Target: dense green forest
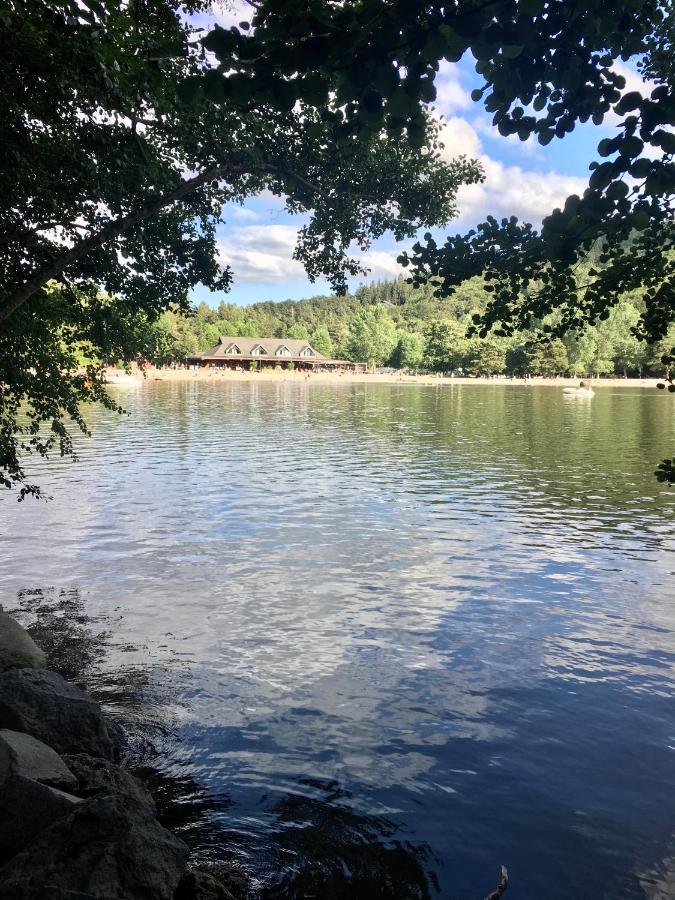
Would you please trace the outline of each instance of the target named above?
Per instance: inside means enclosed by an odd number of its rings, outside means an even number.
[[[649,345],[634,334],[641,310],[640,295],[623,297],[604,319],[580,332],[568,332],[562,339],[542,337],[552,319],[509,337],[466,337],[474,316],[483,312],[490,297],[480,278],[474,278],[459,286],[452,296],[438,299],[431,284],[413,288],[403,279],[361,285],[354,293],[343,297],[321,295],[298,301],[260,302],[244,307],[222,302],[216,309],[202,302],[191,318],[172,311],[164,313],[156,324],[148,327],[144,343],[149,358],[158,365],[184,362],[187,355],[214,347],[220,335],[292,337],[310,340],[318,351],[329,357],[353,359],[374,366],[391,366],[410,370],[460,371],[473,375],[511,374],[554,375],[568,373],[581,376],[667,374],[661,357],[675,342],[672,335],[659,344]]]

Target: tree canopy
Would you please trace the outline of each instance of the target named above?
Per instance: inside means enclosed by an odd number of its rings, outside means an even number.
[[[610,115],[616,123],[616,135],[601,139],[585,193],[568,197],[563,208],[552,211],[539,230],[512,217],[498,221],[492,217],[463,236],[452,236],[440,247],[430,234],[401,260],[411,266],[415,282],[437,277],[441,291],[450,291],[460,282],[479,273],[488,281],[493,300],[474,323],[483,336],[492,329],[507,335],[556,310],[558,334],[606,319],[622,294],[642,287],[644,307],[635,331],[654,342],[663,338],[675,316],[675,230],[673,226],[673,196],[675,192],[675,96],[674,92],[675,26],[672,3],[620,3],[602,8],[596,4],[537,2],[519,5],[539,9],[549,17],[543,35],[529,31],[518,19],[512,23],[518,34],[515,47],[499,46],[499,13],[490,37],[471,46],[485,85],[474,94],[494,116],[492,121],[503,135],[515,134],[523,141],[534,134],[542,145],[564,136],[589,118],[598,126]],[[644,80],[644,90],[625,91],[626,81],[614,64],[632,59]]]
[[[347,277],[362,271],[353,254],[389,230],[398,238],[412,237],[420,226],[444,224],[454,216],[456,188],[482,178],[478,164],[462,158],[449,164],[439,158],[438,125],[429,115],[418,118],[418,140],[401,142],[384,130],[377,116],[359,124],[343,107],[348,98],[339,73],[324,78],[320,56],[298,51],[291,72],[278,38],[284,33],[294,54],[301,37],[283,14],[276,30],[261,18],[251,37],[246,23],[230,31],[216,29],[206,36],[194,25],[194,14],[206,9],[201,0],[135,0],[125,5],[113,0],[9,0],[0,16],[1,63],[0,114],[3,130],[0,262],[0,464],[5,485],[20,484],[23,492],[37,490],[26,482],[22,459],[27,453],[72,449],[64,420],[68,415],[84,428],[78,409],[82,401],[108,401],[101,384],[99,360],[125,354],[114,333],[140,313],[152,321],[170,307],[188,312],[190,291],[198,282],[216,290],[227,290],[233,277],[215,233],[225,205],[267,191],[284,198],[287,211],[308,216],[296,250],[311,279],[325,275],[337,291],[344,291]]]
[[[351,322],[348,345],[350,354],[356,359],[365,361],[371,369],[381,365],[389,360],[397,344],[397,337],[395,325],[384,306],[379,304],[358,309]]]
[[[439,64],[472,53],[485,84],[474,93],[502,134],[548,143],[571,132],[577,123],[616,118],[616,135],[601,141],[586,192],[552,213],[539,230],[512,218],[487,222],[439,247],[429,233],[402,262],[411,264],[414,283],[436,278],[443,292],[480,273],[492,299],[473,321],[479,335],[508,335],[539,320],[552,336],[606,319],[622,294],[640,288],[645,293],[637,335],[663,341],[675,313],[672,208],[675,163],[672,0],[618,0],[611,4],[570,0],[358,0],[346,4],[323,0],[255,0],[250,21],[204,33],[194,25],[204,0],[5,0],[0,16],[0,116],[4,127],[0,208],[0,465],[6,484],[29,490],[21,460],[26,451],[70,450],[64,416],[84,425],[78,412],[81,400],[105,400],[97,361],[120,350],[119,336],[141,312],[151,322],[171,306],[186,311],[194,284],[225,290],[233,278],[215,235],[224,205],[268,190],[284,199],[288,211],[308,216],[295,252],[311,279],[323,274],[339,293],[360,269],[352,248],[363,249],[388,230],[399,240],[452,219],[458,187],[481,179],[480,167],[472,160],[441,161],[438,124],[430,112]],[[632,60],[646,80],[645,92],[628,91],[615,63]],[[28,403],[28,420],[17,418],[20,405]]]
[[[559,338],[542,339],[539,327],[520,330],[509,336],[466,337],[473,315],[484,312],[492,297],[478,276],[460,285],[450,297],[437,298],[432,283],[414,287],[399,279],[362,285],[354,292],[340,297],[318,295],[298,301],[260,302],[244,307],[222,302],[215,309],[202,302],[192,317],[170,311],[163,314],[155,325],[136,326],[142,331],[143,346],[134,338],[139,360],[159,364],[184,363],[187,355],[214,347],[221,335],[261,337],[296,337],[307,340],[328,358],[350,358],[357,361],[403,369],[461,374],[551,376],[568,374],[581,376],[667,376],[669,368],[662,360],[663,348],[640,339],[632,331],[642,308],[640,291],[621,298],[607,319]],[[675,343],[675,327],[661,344]],[[555,323],[555,315],[550,315],[543,324]]]

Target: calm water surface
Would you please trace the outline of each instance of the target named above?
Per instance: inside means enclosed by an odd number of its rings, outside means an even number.
[[[148,383],[137,389],[116,389],[131,417],[92,411],[93,438],[81,442],[80,464],[53,463],[38,472],[53,501],[0,502],[0,601],[10,609],[64,596],[114,634],[108,648],[90,667],[101,694],[144,735],[158,781],[173,798],[173,817],[199,857],[219,856],[225,846],[252,875],[263,897],[374,898],[481,898],[496,886],[501,862],[510,868],[512,900],[675,897],[675,681],[674,492],[662,489],[651,476],[656,462],[675,445],[675,406],[671,397],[643,389],[599,389],[592,401],[565,398],[558,387]]]

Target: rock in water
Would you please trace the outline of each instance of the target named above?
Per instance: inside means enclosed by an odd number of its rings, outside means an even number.
[[[61,791],[21,776],[14,775],[7,778],[0,788],[0,850],[14,852],[22,850],[29,846],[40,833],[54,822],[71,813],[75,805],[82,802],[77,798]]]
[[[112,762],[82,754],[64,757],[66,763],[77,779],[78,786],[74,793],[87,798],[101,794],[120,793],[146,805],[153,809],[155,805],[152,796],[142,783],[129,772]]]
[[[198,869],[188,869],[183,875],[173,900],[238,900],[249,895],[248,884],[244,878],[236,873],[226,873],[223,878]]]
[[[12,669],[33,668],[43,668],[46,664],[46,658],[44,652],[38,647],[30,636],[11,616],[0,610],[0,672]]]
[[[159,824],[147,806],[117,795],[107,795],[84,801],[70,814],[41,833],[29,848],[15,856],[0,869],[0,900],[62,900],[83,897],[116,900],[172,900],[184,870],[188,849],[186,845]]]
[[[0,728],[26,732],[39,740],[43,741],[59,753],[86,753],[111,759],[116,753],[99,704],[77,687],[65,681],[62,677],[51,671],[35,669],[16,669],[0,673]]]
[[[0,783],[4,782],[8,776],[18,775],[64,791],[74,791],[78,785],[78,780],[58,754],[50,747],[28,734],[2,729],[0,733]]]

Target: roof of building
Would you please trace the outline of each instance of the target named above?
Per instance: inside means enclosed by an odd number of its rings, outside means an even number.
[[[307,340],[280,338],[257,338],[230,336],[221,336],[217,345],[212,349],[191,355],[189,359],[220,359],[224,358],[243,359],[278,360],[278,359],[295,360],[311,359],[321,361],[328,359],[314,349]]]

